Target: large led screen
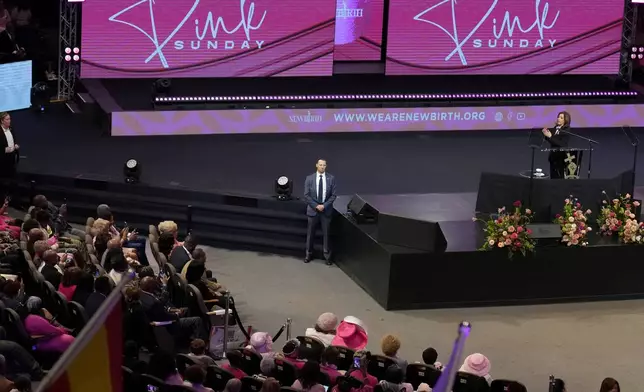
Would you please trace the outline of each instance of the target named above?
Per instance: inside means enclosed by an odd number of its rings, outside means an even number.
[[[624,0],[589,1],[583,0],[390,0],[387,53],[387,74],[395,75],[446,74],[616,74],[618,70]]]
[[[553,125],[559,112],[566,110],[571,116],[573,128],[609,128],[627,126],[644,127],[644,105],[626,105],[563,105],[498,107],[494,106],[480,107],[366,108],[330,109],[283,109],[172,111],[116,112],[112,114],[111,132],[113,136],[195,135],[212,134],[258,134],[291,133],[400,132],[421,131],[511,130],[539,128]]]
[[[334,56],[334,61],[379,61],[381,57],[384,11],[384,0],[337,0],[336,17],[335,49]]]
[[[31,105],[32,71],[32,61],[22,61],[13,63],[1,64],[0,67],[0,101],[0,112],[29,108]]]
[[[83,2],[81,77],[86,78],[208,77],[328,76],[332,74],[336,8],[336,0],[319,0],[313,4],[297,0],[93,0]]]

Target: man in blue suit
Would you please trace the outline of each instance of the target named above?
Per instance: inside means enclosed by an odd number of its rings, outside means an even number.
[[[336,198],[336,184],[334,176],[326,172],[327,162],[323,159],[318,159],[316,166],[317,172],[306,177],[304,191],[304,199],[307,204],[308,228],[307,232],[306,251],[304,262],[309,263],[312,258],[314,238],[316,229],[319,223],[322,227],[323,239],[323,250],[327,265],[332,265],[331,258],[331,253],[329,245],[329,234],[330,224],[333,212],[333,203]]]

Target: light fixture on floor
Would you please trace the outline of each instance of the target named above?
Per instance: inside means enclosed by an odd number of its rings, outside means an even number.
[[[281,176],[275,180],[275,190],[276,196],[278,200],[291,200],[292,198],[293,186],[293,182],[287,176]]]
[[[134,184],[139,182],[140,177],[141,173],[141,166],[136,159],[129,159],[124,165],[124,170],[125,182],[130,184]]]

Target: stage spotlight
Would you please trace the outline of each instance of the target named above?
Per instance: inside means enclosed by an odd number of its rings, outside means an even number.
[[[278,200],[291,200],[292,198],[293,186],[293,182],[288,177],[284,176],[280,176],[275,182],[275,190],[276,196]]]
[[[129,159],[124,166],[124,170],[125,182],[129,184],[133,184],[138,183],[140,178],[141,172],[141,166],[136,159]]]
[[[166,96],[170,93],[171,86],[171,82],[170,79],[164,79],[166,78],[162,79],[159,79],[155,81],[153,85],[153,89],[155,97],[159,97]]]
[[[32,87],[31,92],[31,99],[32,107],[36,108],[40,112],[44,112],[48,106],[50,102],[51,94],[48,84],[45,82],[39,82]]]

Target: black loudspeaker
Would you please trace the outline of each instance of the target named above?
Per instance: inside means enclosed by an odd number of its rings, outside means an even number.
[[[348,211],[358,222],[363,223],[375,223],[378,218],[378,211],[359,195],[355,194],[351,199],[347,206]]]
[[[378,217],[378,226],[377,235],[378,241],[382,243],[415,249],[433,253],[445,252],[447,245],[447,241],[438,223],[429,221],[418,220],[384,213],[380,213]]]
[[[525,227],[533,232],[530,237],[538,240],[539,245],[558,245],[562,238],[562,233],[560,225],[555,223],[537,223],[533,224],[529,224]]]

